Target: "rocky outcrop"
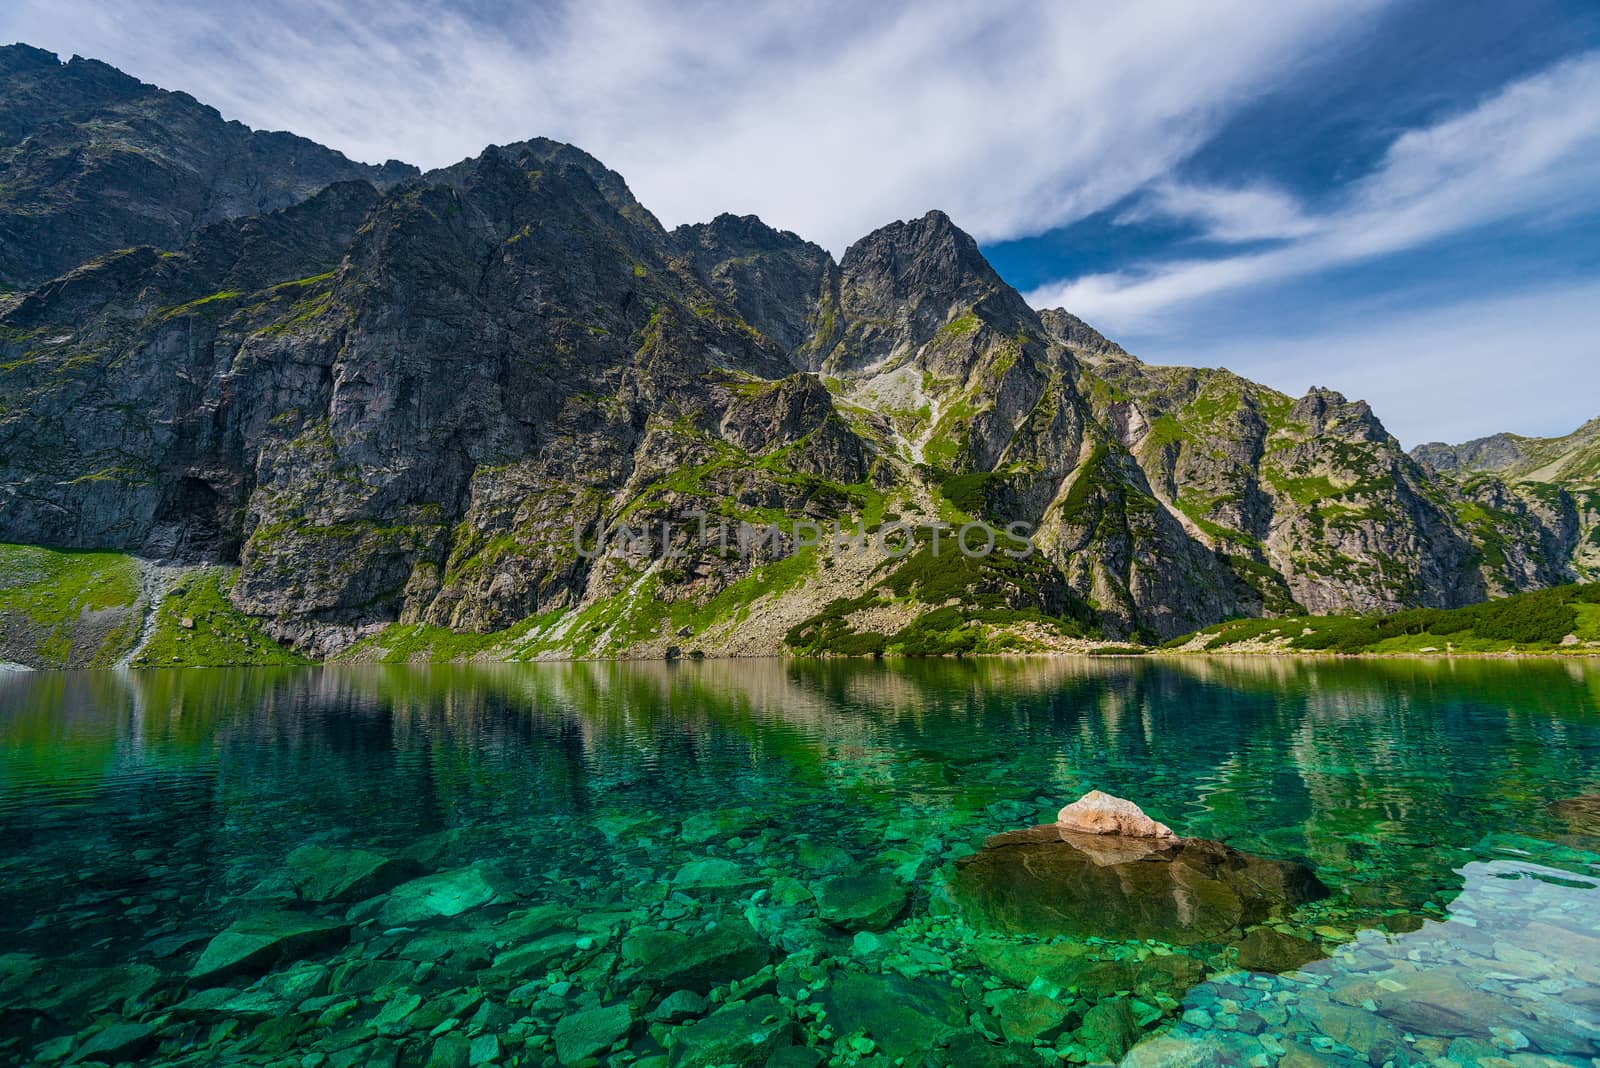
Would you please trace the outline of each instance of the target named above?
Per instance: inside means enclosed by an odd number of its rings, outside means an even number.
[[[1082,365],[1082,391],[1100,419],[1137,461],[1157,498],[1170,503],[1192,537],[1213,549],[1236,581],[1249,589],[1241,615],[1305,610],[1320,613],[1365,613],[1417,606],[1454,607],[1495,595],[1558,584],[1576,577],[1568,564],[1575,525],[1561,501],[1544,502],[1438,478],[1404,451],[1366,404],[1320,388],[1297,400],[1222,370],[1150,366],[1124,354],[1103,353]]]
[[[707,286],[730,304],[742,320],[792,353],[825,329],[819,318],[824,308],[837,304],[838,267],[826,250],[787,231],[776,231],[754,216],[722,214],[709,223],[681,226],[670,234],[675,248],[686,257]]]
[[[1488,510],[1493,520],[1509,513],[1518,530],[1495,547],[1517,570],[1543,578],[1552,572],[1593,582],[1600,573],[1600,418],[1563,437],[1539,438],[1501,433],[1454,446],[1436,442],[1418,446],[1411,455],[1428,470],[1459,486],[1461,492]]]

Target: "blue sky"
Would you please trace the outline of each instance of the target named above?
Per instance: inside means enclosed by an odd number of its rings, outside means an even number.
[[[234,5],[183,0],[15,0],[0,12],[0,37],[101,58],[156,84],[187,91],[252,126],[297,131],[361,159],[443,165],[497,143],[543,134],[579,144],[618,170],[667,225],[747,211],[835,250],[882,223],[940,207],[978,238],[1000,271],[1038,306],[1065,305],[1150,361],[1225,366],[1295,394],[1319,384],[1367,399],[1405,444],[1493,433],[1561,434],[1600,412],[1600,7],[1589,0],[1252,0],[1105,2],[738,3],[611,0],[519,6],[415,0],[302,0]]]

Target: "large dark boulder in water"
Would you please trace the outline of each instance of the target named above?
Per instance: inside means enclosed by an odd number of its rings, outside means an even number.
[[[1075,834],[1051,824],[991,837],[980,852],[959,862],[954,891],[963,910],[976,925],[1011,934],[1097,936],[1112,938],[1153,938],[1176,944],[1229,941],[1239,931],[1303,903],[1327,896],[1328,890],[1305,865],[1247,855],[1220,843],[1202,839],[1141,839]]]

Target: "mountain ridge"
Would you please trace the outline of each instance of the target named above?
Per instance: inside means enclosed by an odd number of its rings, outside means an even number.
[[[665,229],[613,171],[572,145],[534,137],[422,174],[332,181],[290,205],[195,226],[174,248],[110,249],[0,303],[0,541],[122,550],[180,563],[236,565],[228,599],[278,638],[319,657],[491,633],[505,656],[874,651],[946,652],[1069,647],[1095,636],[1165,638],[1237,616],[1452,606],[1574,579],[1585,557],[1585,505],[1559,484],[1537,492],[1488,474],[1460,482],[1405,453],[1366,405],[1320,389],[1294,399],[1222,370],[1148,366],[1063,309],[1033,310],[943,211],[889,224],[861,238],[840,257],[747,215]],[[931,525],[1030,528],[1036,552],[1025,561],[937,555]],[[918,527],[903,555],[804,544],[795,523],[853,524],[872,534],[900,524]],[[744,554],[697,536],[704,521],[786,530]],[[580,550],[635,526],[668,532],[651,544]],[[0,254],[17,239],[0,202]]]
[[[205,224],[286,207],[339,180],[362,178],[384,187],[418,175],[417,168],[394,161],[378,166],[354,163],[337,152],[290,133],[252,130],[183,93],[158,89],[99,61],[73,56],[64,63],[53,53],[22,44],[0,46],[0,291],[30,288],[100,255],[132,245],[178,246]]]

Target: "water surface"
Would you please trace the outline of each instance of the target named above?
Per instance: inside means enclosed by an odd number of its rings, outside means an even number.
[[[1130,1063],[1590,1065],[1600,1046],[1600,807],[1570,800],[1600,795],[1600,668],[1554,662],[1131,661],[1052,659],[891,664],[751,662],[37,674],[0,679],[0,1060],[172,1064],[817,1064],[1054,1064],[1116,1061],[1136,1041]],[[953,893],[959,864],[994,834],[1052,820],[1058,807],[1092,787],[1133,799],[1180,834],[1217,840],[1250,855],[1309,864],[1330,895],[1200,944],[994,930]],[[381,863],[367,881],[339,882],[351,863]]]

